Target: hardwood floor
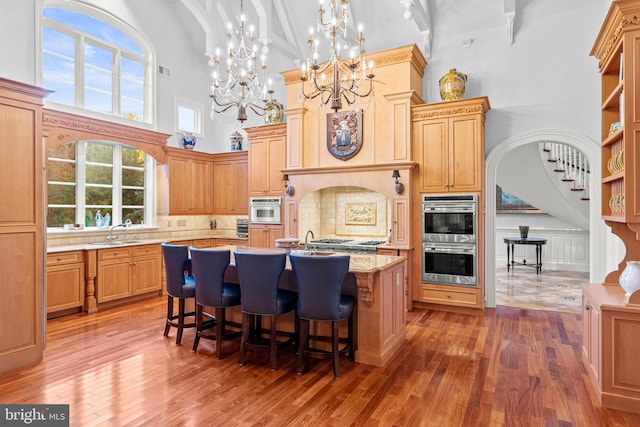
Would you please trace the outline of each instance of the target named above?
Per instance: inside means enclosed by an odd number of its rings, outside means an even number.
[[[182,345],[176,346],[174,328],[167,339],[163,335],[166,298],[158,298],[93,314],[73,315],[49,321],[44,362],[0,375],[0,403],[69,403],[72,426],[181,425],[213,426],[276,425],[379,426],[640,426],[640,415],[598,408],[580,358],[580,315],[502,307],[486,310],[482,316],[419,310],[408,313],[407,343],[383,369],[341,359],[341,379],[334,380],[330,360],[310,360],[310,371],[300,376],[295,373],[295,356],[291,348],[278,354],[278,371],[270,371],[267,355],[258,355],[243,366],[237,364],[238,340],[228,342],[225,351],[228,356],[221,360],[214,358],[215,342],[202,340],[197,353],[192,352],[193,330],[185,331]]]

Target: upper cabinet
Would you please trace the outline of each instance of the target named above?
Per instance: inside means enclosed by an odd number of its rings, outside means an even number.
[[[414,146],[416,150],[416,159],[420,165],[419,170],[418,191],[434,193],[451,192],[481,192],[484,186],[484,150],[485,116],[490,107],[487,96],[471,99],[416,106],[412,110]]]
[[[233,153],[217,155],[216,159],[213,163],[213,214],[219,214],[248,215],[248,200],[247,185],[248,175],[247,152],[237,152]]]
[[[278,197],[284,195],[284,189],[283,176],[280,170],[285,169],[286,153],[286,134],[287,130],[286,123],[269,125],[246,129],[250,146],[249,159],[249,196],[274,196]]]
[[[167,153],[167,162],[169,181],[169,215],[184,215],[207,214],[211,212],[211,191],[212,171],[211,162],[200,153],[188,152],[184,150],[172,150]]]
[[[602,174],[602,217],[612,229],[613,233],[619,236],[626,246],[626,254],[618,269],[610,273],[605,279],[605,283],[617,283],[619,275],[626,265],[626,261],[638,259],[640,252],[637,237],[640,230],[640,206],[636,202],[637,194],[640,189],[640,175],[634,169],[640,165],[640,152],[636,148],[640,143],[640,81],[636,78],[640,51],[640,22],[637,18],[640,14],[640,0],[620,0],[612,3],[591,53],[598,59],[601,75],[602,102],[601,106]]]

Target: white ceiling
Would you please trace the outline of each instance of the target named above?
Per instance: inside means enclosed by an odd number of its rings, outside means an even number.
[[[418,45],[427,59],[438,57],[438,52],[431,49],[438,37],[445,38],[458,37],[462,43],[467,39],[473,39],[474,34],[490,28],[504,27],[504,46],[508,46],[511,36],[516,44],[519,28],[527,23],[527,16],[540,16],[564,13],[597,4],[607,3],[611,0],[370,0],[349,0],[352,28],[348,35],[354,40],[354,28],[359,22],[364,25],[365,51],[372,52],[414,44]],[[270,53],[268,66],[273,70],[283,70],[297,68],[300,60],[306,57],[308,30],[318,21],[319,0],[243,0],[245,13],[250,23],[254,25],[259,39],[267,44]],[[189,33],[194,43],[193,48],[203,53],[203,65],[209,61],[204,55],[226,45],[225,32],[227,22],[239,16],[241,0],[166,0],[175,10],[178,20]],[[407,2],[412,3],[412,16],[409,20],[404,18]],[[330,0],[324,0],[326,10]],[[508,25],[511,16],[513,25]]]

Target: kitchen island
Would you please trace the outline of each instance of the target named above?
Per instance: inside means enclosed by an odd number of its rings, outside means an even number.
[[[342,253],[325,253],[317,256],[350,255],[349,271],[343,285],[343,292],[356,297],[356,324],[354,341],[356,362],[377,366],[384,366],[405,341],[405,321],[404,298],[407,286],[406,277],[406,257],[386,255]],[[227,270],[225,280],[238,283],[232,252],[236,249],[261,253],[283,252],[285,250],[232,246],[225,246],[216,249],[230,249],[232,253],[231,265]],[[296,290],[295,279],[287,257],[287,263],[280,281],[280,287],[284,289]]]

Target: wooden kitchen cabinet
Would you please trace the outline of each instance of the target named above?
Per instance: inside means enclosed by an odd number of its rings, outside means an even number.
[[[274,196],[279,197],[284,195],[284,189],[283,176],[280,170],[285,169],[286,163],[286,123],[281,123],[246,129],[249,143],[251,148],[249,152],[249,196]]]
[[[83,251],[70,251],[47,254],[46,271],[46,307],[47,317],[55,317],[55,313],[59,312],[65,314],[74,310],[82,311],[84,303],[85,287],[84,260]]]
[[[287,198],[284,204],[285,208],[285,212],[284,216],[285,220],[285,238],[299,238],[298,223],[298,203],[296,199]]]
[[[637,356],[640,352],[640,290],[627,297],[620,285],[602,284],[583,284],[583,303],[582,359],[600,404],[604,407],[633,412],[640,413],[640,372],[637,368]]]
[[[394,198],[392,201],[392,225],[391,230],[392,234],[391,239],[391,243],[396,246],[409,246],[410,238],[409,217],[410,219],[409,210],[409,200],[406,198]]]
[[[43,315],[44,263],[43,230],[47,229],[43,221],[43,173],[42,100],[49,92],[40,88],[0,78],[0,157],[0,211],[0,251],[3,255],[0,261],[1,280],[0,285],[1,302],[0,307],[0,322],[3,326],[0,342],[0,371],[6,371],[42,360],[43,350]]]
[[[160,245],[141,245],[103,249],[98,250],[97,259],[98,264],[96,282],[98,304],[162,290],[162,257]]]
[[[190,246],[192,246],[196,248],[210,248],[215,246],[214,240],[213,238],[210,238],[206,239],[197,239],[193,240]]]
[[[601,364],[602,358],[602,347],[601,314],[599,305],[596,301],[592,301],[588,296],[583,294],[582,299],[582,359],[590,377],[594,383],[599,385],[602,377],[602,368]]]
[[[418,191],[429,193],[464,192],[483,192],[484,182],[484,150],[485,116],[490,107],[487,96],[479,98],[468,99],[416,106],[412,108],[413,136],[417,150],[416,158],[420,165],[418,172]]]
[[[189,152],[185,150],[180,151],[168,149],[167,159],[169,182],[169,215],[186,215],[207,214],[211,213],[211,191],[212,171],[211,162],[201,153]]]
[[[276,239],[284,238],[284,227],[281,225],[266,225],[261,224],[257,225],[249,225],[249,238],[248,242],[250,247],[276,248],[275,243]]]
[[[213,214],[221,214],[248,215],[248,195],[247,191],[248,173],[248,167],[247,152],[217,155],[216,159],[213,163]]]

